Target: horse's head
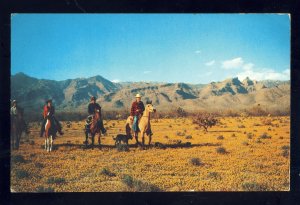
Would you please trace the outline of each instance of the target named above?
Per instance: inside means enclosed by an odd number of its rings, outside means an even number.
[[[150,112],[156,112],[156,108],[152,105],[152,101],[149,101],[149,99],[146,103],[145,110],[149,111]]]

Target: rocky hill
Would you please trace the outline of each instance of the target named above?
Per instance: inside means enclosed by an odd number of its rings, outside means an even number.
[[[33,112],[40,112],[45,101],[45,99],[52,98],[58,111],[86,111],[90,96],[95,96],[98,98],[97,102],[106,110],[129,110],[130,107],[136,93],[140,93],[143,97],[143,102],[150,98],[159,111],[167,111],[181,107],[189,111],[205,109],[213,110],[232,109],[240,109],[252,107],[258,104],[273,109],[288,109],[290,105],[290,81],[257,81],[247,78],[241,81],[237,78],[233,78],[218,82],[212,82],[208,84],[167,83],[153,82],[138,82],[114,83],[100,76],[85,78],[70,79],[62,81],[57,81],[33,78],[23,73],[19,73],[11,76],[11,98],[19,101],[22,106],[28,111]]]

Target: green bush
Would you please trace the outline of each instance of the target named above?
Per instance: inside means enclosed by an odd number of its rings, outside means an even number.
[[[221,178],[220,174],[216,172],[209,172],[208,177],[209,178],[217,180],[217,179],[220,180]]]
[[[190,161],[191,164],[197,166],[203,165],[202,164],[199,158],[191,158]]]
[[[54,188],[50,187],[44,188],[46,187],[40,186],[37,187],[37,192],[54,192]]]
[[[227,152],[225,148],[223,147],[219,147],[216,149],[217,153],[222,154],[226,154]]]
[[[105,168],[103,168],[100,172],[101,174],[106,175],[112,177],[116,176],[116,174],[112,173],[109,169]]]
[[[11,162],[14,163],[26,163],[26,162],[25,158],[21,155],[16,155],[11,157]]]
[[[122,182],[126,185],[130,187],[133,187],[133,178],[129,175],[124,175],[122,178]]]
[[[219,140],[223,140],[224,139],[223,135],[221,135],[216,138]]]
[[[30,175],[27,171],[23,170],[17,170],[16,173],[16,177],[19,179],[29,178]]]
[[[271,139],[271,136],[266,133],[263,133],[262,136],[261,134],[259,138],[262,139]]]
[[[242,186],[243,190],[248,191],[266,191],[266,187],[262,185],[255,182],[245,182],[247,183],[243,183]]]
[[[49,177],[47,181],[48,184],[59,184],[64,183],[67,181],[63,178]]]

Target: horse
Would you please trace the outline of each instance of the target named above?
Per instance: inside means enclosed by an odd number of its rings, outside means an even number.
[[[45,150],[47,150],[47,152],[51,152],[53,147],[53,142],[56,136],[57,130],[56,126],[54,126],[53,121],[49,115],[50,113],[48,112],[46,119],[47,119],[45,125],[45,134],[44,132],[45,138]]]
[[[16,116],[11,116],[11,145],[12,149],[19,149],[19,145],[22,133],[25,132],[26,132],[27,135],[29,132],[27,129],[26,125],[23,118],[23,110],[21,109],[19,109]]]
[[[151,143],[152,138],[151,134],[148,134],[147,132],[150,127],[150,113],[156,112],[156,110],[152,104],[152,101],[148,101],[146,104],[145,109],[142,116],[141,117],[138,122],[138,125],[139,131],[135,132],[133,130],[133,120],[131,116],[128,117],[126,121],[126,132],[128,136],[131,133],[129,132],[133,132],[136,140],[136,144],[138,145],[140,144],[138,140],[138,133],[140,132],[142,135],[142,147],[144,147],[145,143],[145,134],[148,136],[149,140],[148,145],[152,144]]]
[[[101,119],[100,110],[97,109],[95,112],[95,114],[93,118],[92,122],[90,126],[90,128],[85,130],[86,139],[85,143],[87,147],[88,143],[88,135],[90,132],[92,139],[92,146],[94,146],[94,139],[96,134],[98,134],[98,144],[101,145],[101,135],[100,126],[98,125],[98,121],[102,120]]]

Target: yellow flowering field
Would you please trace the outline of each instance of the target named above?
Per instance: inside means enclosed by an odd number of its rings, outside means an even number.
[[[217,126],[209,128],[207,132],[193,124],[191,119],[187,118],[167,119],[152,119],[152,126],[153,134],[151,146],[144,149],[134,146],[135,139],[129,140],[129,151],[119,150],[115,147],[113,138],[118,134],[125,134],[125,120],[114,120],[104,121],[105,126],[108,130],[107,136],[101,136],[102,148],[96,145],[94,149],[84,147],[83,142],[85,138],[83,130],[85,121],[72,122],[68,127],[66,122],[62,122],[65,134],[56,138],[53,151],[49,153],[43,149],[44,139],[39,137],[39,123],[30,123],[30,129],[31,133],[27,136],[23,136],[19,150],[13,150],[11,156],[11,192],[98,192],[143,191],[283,191],[289,191],[290,181],[289,177],[290,167],[290,117],[268,117],[227,117],[219,118],[220,122]]]

